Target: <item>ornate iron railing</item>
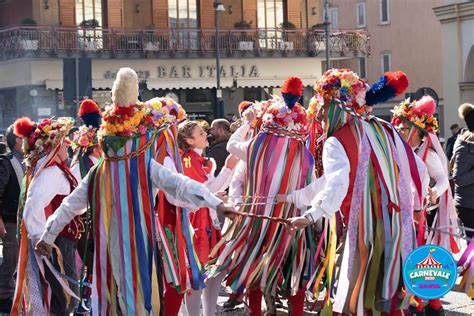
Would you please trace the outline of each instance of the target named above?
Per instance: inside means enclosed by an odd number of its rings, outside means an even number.
[[[37,26],[33,27],[21,26],[0,29],[0,59],[17,58],[27,52],[40,52],[52,54],[59,53],[94,53],[92,52],[114,54],[140,52],[166,56],[167,54],[182,53],[215,53],[215,30],[211,29],[105,29],[97,28],[93,29]],[[326,49],[324,32],[320,30],[250,29],[231,29],[219,31],[221,52],[230,56],[241,52],[259,54],[267,52],[279,52],[314,55],[318,54]],[[369,54],[369,37],[365,31],[343,31],[331,33],[329,39],[329,49],[332,55],[342,56],[346,55],[359,56],[365,56]]]

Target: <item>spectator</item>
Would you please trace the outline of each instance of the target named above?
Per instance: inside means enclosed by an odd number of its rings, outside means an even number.
[[[455,205],[457,209],[459,218],[460,218],[466,228],[474,229],[474,106],[468,103],[464,103],[459,108],[459,115],[465,122],[468,130],[463,133],[457,138],[453,151],[453,158],[454,163],[453,170],[453,177],[455,184]],[[466,231],[467,236],[472,238],[474,234],[472,231]]]
[[[7,146],[4,142],[0,142],[0,155],[6,154],[7,152]]]
[[[225,161],[229,154],[226,148],[228,140],[231,134],[230,127],[230,123],[225,119],[215,119],[211,124],[210,128],[208,132],[208,137],[210,138],[211,146],[207,152],[207,156],[213,158],[216,162],[216,167],[215,176],[217,176],[224,165]]]
[[[11,152],[7,155],[0,155],[0,237],[3,241],[3,262],[0,268],[0,313],[10,313],[15,287],[14,277],[13,276],[17,265],[18,257],[18,246],[16,238],[17,226],[17,212],[20,192],[20,188],[24,171],[22,149],[22,142],[20,138],[17,138],[13,132],[13,128],[11,125],[6,132],[6,140]]]
[[[451,129],[452,136],[448,138],[446,145],[446,155],[448,159],[448,161],[452,158],[454,145],[459,134],[461,134],[461,130],[462,131],[458,124],[454,124],[450,126],[450,131]]]

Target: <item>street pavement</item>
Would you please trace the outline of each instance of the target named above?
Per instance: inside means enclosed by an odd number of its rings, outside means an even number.
[[[468,296],[461,292],[456,291],[456,286],[455,289],[442,298],[442,302],[447,316],[474,316],[474,301],[469,298]],[[250,315],[247,308],[244,303],[237,309],[230,311],[224,311],[222,306],[227,300],[230,292],[228,288],[222,287],[218,300],[218,307],[217,316],[245,316]],[[283,308],[277,310],[277,315],[288,315],[287,303],[286,300],[282,300]],[[0,242],[0,266],[3,259],[3,248]],[[305,311],[305,316],[318,315],[316,312]],[[188,316],[183,310],[179,316]],[[263,303],[261,308],[265,308],[265,304]],[[4,316],[1,313],[0,316]]]

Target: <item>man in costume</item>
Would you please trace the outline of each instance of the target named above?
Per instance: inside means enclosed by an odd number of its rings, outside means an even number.
[[[303,84],[299,78],[291,77],[282,86],[282,98],[274,97],[266,102],[260,132],[252,139],[245,141],[245,136],[251,128],[248,122],[239,128],[229,140],[228,151],[247,163],[247,171],[242,210],[250,216],[237,218],[233,225],[231,236],[223,236],[228,239],[213,267],[213,271],[226,271],[227,284],[237,293],[247,291],[250,301],[251,315],[261,315],[262,292],[276,297],[277,287],[288,296],[293,315],[303,315],[304,295],[303,284],[311,274],[311,231],[302,231],[290,236],[281,221],[301,213],[295,206],[284,203],[274,203],[273,199],[277,194],[284,193],[306,186],[312,178],[314,167],[313,159],[303,142],[308,130],[305,110],[298,102],[303,93]],[[260,218],[267,215],[272,220]]]
[[[160,105],[143,104],[138,101],[138,78],[136,72],[129,68],[120,68],[112,90],[113,105],[105,111],[99,133],[99,141],[105,155],[83,180],[74,192],[66,198],[54,216],[50,217],[40,241],[36,246],[36,250],[39,254],[47,256],[51,251],[52,241],[65,224],[73,217],[82,213],[89,203],[92,213],[94,236],[95,234],[92,310],[95,315],[121,314],[134,315],[159,314],[161,302],[160,295],[161,272],[160,255],[156,241],[156,228],[154,214],[154,199],[158,188],[180,200],[199,206],[213,208],[222,213],[234,210],[225,205],[201,184],[181,175],[172,172],[159,164],[154,160],[156,144],[156,138],[160,131],[163,115]]]
[[[318,116],[323,125],[327,138],[324,144],[322,161],[324,170],[324,180],[312,199],[311,208],[300,216],[291,219],[291,227],[296,228],[303,228],[313,223],[322,217],[331,218],[334,224],[334,213],[340,209],[347,228],[347,236],[344,246],[342,261],[337,278],[337,288],[334,293],[334,283],[331,279],[333,273],[328,273],[328,292],[334,299],[326,299],[324,308],[335,313],[351,313],[363,316],[365,312],[380,311],[384,315],[403,315],[401,304],[402,299],[401,294],[402,281],[401,272],[403,261],[414,247],[413,210],[412,195],[412,184],[416,190],[417,199],[421,200],[422,180],[418,171],[416,157],[411,149],[390,124],[367,114],[371,106],[403,92],[409,83],[402,72],[387,73],[368,91],[368,85],[349,69],[331,69],[326,72],[316,84],[315,89],[324,100],[324,105],[318,110]],[[335,248],[330,254],[327,264],[322,267],[330,271],[334,263]]]
[[[415,215],[418,225],[418,235],[417,239],[418,245],[429,244],[435,244],[443,247],[454,253],[459,253],[458,241],[452,235],[459,235],[458,220],[451,190],[449,183],[448,164],[447,158],[436,134],[438,130],[438,122],[434,114],[436,110],[436,104],[433,98],[429,96],[424,96],[419,100],[411,102],[409,98],[394,108],[393,113],[392,124],[398,128],[402,137],[413,149],[426,165],[430,179],[430,184],[427,191],[429,197],[418,210]],[[417,298],[416,309],[411,313],[418,316],[423,314],[436,316],[445,314],[440,299],[429,300],[425,310],[421,299]]]
[[[76,242],[84,231],[83,223],[81,217],[71,218],[65,223],[65,229],[58,232],[57,237],[51,240],[60,251],[55,253],[52,259],[52,264],[34,253],[33,248],[43,232],[47,218],[56,211],[61,202],[77,185],[77,181],[66,164],[68,142],[66,137],[73,124],[71,120],[62,117],[57,120],[45,119],[38,124],[34,123],[28,118],[20,118],[14,123],[16,135],[23,138],[23,147],[25,162],[27,168],[21,196],[20,208],[18,217],[21,222],[20,235],[20,249],[15,296],[11,315],[19,315],[21,306],[26,314],[43,315],[50,313],[60,315],[69,313],[75,308],[77,296],[77,287],[71,283],[73,291],[64,291],[63,286],[67,286],[62,277],[58,276],[55,270],[60,268],[66,276],[76,280],[76,269],[75,260]]]
[[[74,154],[73,160],[71,164],[71,171],[79,184],[90,170],[99,160],[102,155],[102,152],[97,140],[97,133],[99,129],[102,117],[100,108],[92,99],[86,99],[81,102],[79,109],[78,115],[83,124],[71,135],[71,144]],[[85,231],[78,243],[77,248],[80,256],[83,261],[83,266],[81,270],[81,284],[79,293],[81,301],[76,311],[79,315],[90,311],[90,285],[92,280],[93,246],[93,241],[91,217],[91,213],[88,209],[82,216],[85,226]]]

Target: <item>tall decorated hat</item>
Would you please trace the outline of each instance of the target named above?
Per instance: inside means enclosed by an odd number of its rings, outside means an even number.
[[[144,106],[147,111],[151,112],[155,120],[157,125],[170,124],[177,124],[185,120],[187,116],[186,112],[183,107],[172,98],[164,97],[156,97],[145,102]]]
[[[303,95],[304,86],[300,78],[296,77],[289,77],[284,83],[281,90],[282,97],[275,96],[266,102],[263,112],[261,130],[265,132],[292,138],[303,138],[307,136],[309,125],[307,119],[305,110],[298,101],[300,100]]]
[[[49,155],[53,155],[68,134],[70,130],[74,125],[74,121],[70,118],[44,119],[38,123],[33,122],[29,117],[23,117],[16,120],[14,124],[14,133],[19,137],[23,138],[23,149],[26,166],[30,167],[34,167],[37,161],[41,158]]]
[[[437,119],[434,115],[436,111],[436,101],[430,96],[424,96],[419,100],[411,102],[409,97],[392,110],[393,115],[392,122],[393,126],[398,126],[405,122],[412,126],[413,126],[425,133],[436,133],[438,130],[438,123]]]
[[[333,101],[337,104],[342,106],[354,113],[359,114],[370,112],[370,108],[376,104],[385,102],[404,92],[408,86],[408,80],[405,74],[401,71],[391,72],[387,72],[380,78],[378,82],[369,87],[356,73],[348,69],[330,69],[324,73],[320,80],[316,81],[315,90],[324,100]]]
[[[83,152],[97,144],[97,132],[100,127],[102,116],[101,111],[98,105],[92,99],[86,99],[81,102],[79,110],[78,115],[84,125],[80,126],[78,131],[74,132],[71,142],[71,145],[74,151],[79,148]]]

